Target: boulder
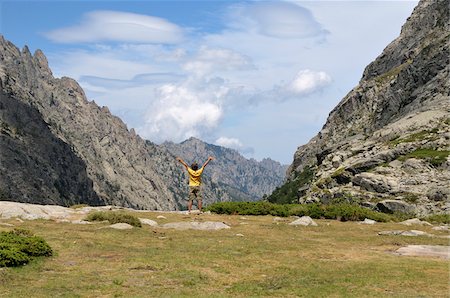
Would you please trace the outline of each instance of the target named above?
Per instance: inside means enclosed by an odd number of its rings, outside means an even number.
[[[150,219],[140,218],[139,219],[141,223],[142,224],[152,226],[157,226],[158,224],[157,222]]]
[[[390,193],[398,191],[398,182],[396,178],[384,176],[384,175],[369,173],[364,172],[366,173],[356,174],[352,181],[354,185],[358,185],[365,190],[372,192],[383,193]]]
[[[363,224],[365,224],[372,225],[376,223],[376,221],[374,220],[369,219],[365,218],[365,220],[358,223]]]
[[[430,188],[427,192],[427,195],[428,199],[435,201],[448,201],[448,200],[450,197],[450,190],[448,186],[446,187],[434,187]]]
[[[408,226],[415,225],[422,225],[431,226],[433,225],[425,221],[421,221],[421,220],[417,218],[412,218],[414,219],[409,219],[402,222],[400,223]]]
[[[415,207],[405,202],[398,200],[384,200],[377,203],[376,207],[380,212],[389,213],[391,214],[395,212],[406,213],[414,213],[415,209]]]
[[[298,225],[303,226],[318,226],[318,224],[312,220],[312,218],[308,216],[304,216],[290,223],[289,224],[289,225],[298,226]]]

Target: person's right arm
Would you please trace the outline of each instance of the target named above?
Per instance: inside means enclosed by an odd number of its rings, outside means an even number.
[[[186,169],[188,169],[188,165],[179,157],[176,158],[178,162],[179,161],[182,165],[183,164]]]

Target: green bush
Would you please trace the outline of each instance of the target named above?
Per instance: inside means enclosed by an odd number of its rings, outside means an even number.
[[[107,221],[112,224],[119,223],[126,223],[136,227],[141,227],[142,225],[139,219],[133,215],[122,212],[107,211],[96,211],[91,213],[86,217],[87,222],[88,221]]]
[[[28,263],[35,257],[46,256],[50,256],[54,253],[51,248],[43,238],[33,235],[30,231],[22,229],[15,229],[15,230],[0,233],[0,267],[9,267],[20,266]]]
[[[218,214],[261,215],[269,215],[285,217],[288,216],[309,216],[313,218],[337,219],[343,221],[360,221],[366,218],[375,220],[379,222],[398,221],[404,219],[404,216],[396,215],[390,215],[370,210],[355,204],[346,203],[325,205],[321,204],[275,204],[267,202],[221,202],[219,203],[215,203],[207,207],[207,210]]]
[[[450,214],[435,214],[422,218],[422,220],[433,223],[437,223],[450,224]]]

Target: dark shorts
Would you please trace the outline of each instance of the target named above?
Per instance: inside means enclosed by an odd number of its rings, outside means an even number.
[[[202,200],[201,195],[200,186],[189,186],[189,195],[188,197],[189,201],[193,201],[195,198],[197,201],[201,201]]]

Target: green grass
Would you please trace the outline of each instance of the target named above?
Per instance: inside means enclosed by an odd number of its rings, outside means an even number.
[[[389,142],[390,145],[395,146],[401,143],[407,143],[420,141],[427,140],[431,141],[437,139],[436,133],[438,132],[438,129],[433,129],[431,130],[425,130],[405,136],[406,137],[399,137]]]
[[[396,223],[379,223],[373,226],[329,220],[316,220],[319,227],[294,227],[287,224],[291,219],[287,218],[287,222],[275,222],[271,216],[211,215],[190,216],[167,213],[165,221],[218,221],[227,223],[232,229],[216,231],[181,231],[145,226],[140,229],[121,231],[110,229],[99,229],[106,224],[78,225],[41,220],[19,223],[14,220],[5,221],[30,230],[43,236],[56,252],[53,257],[32,261],[28,266],[0,270],[0,296],[9,297],[352,297],[445,297],[448,293],[448,261],[443,259],[419,257],[400,257],[391,253],[400,247],[411,244],[448,245],[448,239],[430,237],[379,236],[378,231],[407,229]],[[140,217],[155,219],[160,213],[139,213]],[[446,235],[440,231],[434,231],[429,227],[419,227],[424,231],[438,235]],[[0,231],[7,228],[0,225]]]
[[[430,163],[430,164],[434,166],[438,166],[442,165],[450,154],[450,151],[441,150],[427,149],[418,149],[410,153],[399,157],[398,159],[402,161],[404,161],[409,158],[412,158],[423,159]]]
[[[437,223],[450,224],[450,214],[446,213],[448,214],[437,214],[431,215],[423,218],[421,219],[432,223]]]
[[[119,223],[127,223],[133,226],[137,227],[141,227],[142,225],[139,219],[135,216],[134,215],[118,211],[96,211],[89,214],[88,215],[85,220],[90,221],[107,221],[112,224]]]

